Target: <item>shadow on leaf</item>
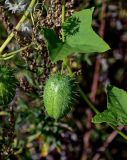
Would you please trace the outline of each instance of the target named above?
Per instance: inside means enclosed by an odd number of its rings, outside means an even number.
[[[63,30],[64,30],[65,38],[68,36],[72,36],[79,32],[80,25],[80,21],[79,18],[72,16],[74,17],[71,17],[68,19],[67,20],[62,26]]]

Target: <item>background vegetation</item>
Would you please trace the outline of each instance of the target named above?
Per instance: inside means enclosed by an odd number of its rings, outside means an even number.
[[[4,108],[0,108],[0,159],[17,160],[100,160],[127,160],[127,151],[126,153],[127,142],[115,131],[107,125],[96,125],[91,122],[91,118],[96,114],[91,110],[89,102],[85,102],[82,97],[78,96],[78,102],[69,114],[59,121],[55,121],[46,114],[43,103],[43,88],[46,80],[50,72],[55,72],[61,68],[61,61],[56,64],[52,64],[48,56],[47,50],[44,44],[44,37],[40,34],[41,30],[41,27],[46,26],[55,30],[60,36],[61,10],[61,1],[57,0],[45,1],[38,0],[31,13],[25,21],[21,25],[17,31],[15,28],[29,4],[30,0],[22,1],[24,0],[5,0],[0,0],[0,46],[4,43],[9,34],[13,31],[14,37],[11,41],[5,48],[3,54],[10,52],[12,53],[6,60],[1,58],[0,64],[8,66],[14,69],[18,84],[16,91],[16,96],[9,106]],[[80,9],[95,7],[93,18],[93,28],[110,46],[111,50],[103,54],[94,55],[89,57],[84,54],[76,54],[68,58],[72,70],[75,74],[80,86],[82,89],[99,111],[106,109],[107,98],[106,93],[106,85],[111,84],[123,89],[127,90],[127,38],[127,0],[122,0],[68,0],[66,4],[66,18],[75,11],[82,10]],[[119,129],[127,133],[127,127],[119,126]],[[12,54],[16,50],[20,50],[16,54]]]

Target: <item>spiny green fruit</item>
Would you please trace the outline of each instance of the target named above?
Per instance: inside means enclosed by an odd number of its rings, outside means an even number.
[[[0,66],[0,106],[6,105],[10,103],[13,99],[15,95],[16,89],[16,79],[15,79],[13,70],[5,66]]]
[[[72,109],[70,108],[74,105],[75,99],[76,101],[77,86],[74,79],[69,76],[60,74],[61,73],[56,73],[58,74],[51,75],[47,81],[45,86],[44,89],[44,93],[43,97],[44,101],[44,105],[49,116],[52,117],[57,120],[63,117],[68,114],[68,112]]]

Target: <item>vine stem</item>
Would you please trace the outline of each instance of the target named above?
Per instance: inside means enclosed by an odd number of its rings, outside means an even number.
[[[28,7],[27,9],[18,23],[15,28],[17,30],[18,30],[23,22],[24,22],[31,11],[36,1],[37,0],[31,0],[31,2]],[[14,36],[14,32],[12,32],[7,38],[0,48],[0,55],[1,55],[3,51],[8,44]]]
[[[80,87],[79,86],[79,90],[80,94],[85,101],[92,110],[97,114],[101,113],[95,108],[95,107],[84,93]]]
[[[96,109],[96,108],[91,102],[88,97],[87,97],[83,91],[80,87],[79,85],[79,90],[80,94],[90,108],[97,114],[101,113]],[[120,130],[116,127],[112,126],[114,125],[108,125],[114,130],[126,140],[127,140],[127,135]],[[69,73],[73,78],[74,75],[72,71],[71,68],[68,63],[67,59],[66,57],[63,61],[63,64],[66,65]],[[62,25],[65,21],[65,0],[62,0]],[[64,43],[65,39],[64,30],[62,28],[62,40]]]
[[[32,43],[29,45],[24,47],[17,50],[13,51],[9,53],[4,53],[1,57],[0,55],[0,60],[7,60],[13,58],[15,55],[16,54],[22,51],[27,49],[28,48],[33,45]]]
[[[71,76],[74,76],[73,73],[72,73],[70,68],[68,62],[67,58],[64,58],[62,65],[62,73],[65,65],[66,66],[68,71],[69,71],[70,74],[71,72]],[[62,0],[62,25],[65,21],[65,0]],[[62,34],[61,32],[62,38],[62,42],[66,41],[65,40],[65,37],[64,30],[62,27]]]
[[[62,25],[65,21],[65,0],[62,0]],[[62,27],[62,40],[64,43],[65,40],[64,29]]]
[[[62,0],[62,25],[65,21],[65,0]],[[62,73],[64,69],[64,66],[66,66],[68,70],[69,70],[71,69],[67,66],[69,66],[68,63],[67,58],[64,58],[62,65]],[[65,40],[65,38],[64,29],[62,27],[62,34],[61,32],[62,38],[62,42],[66,41]],[[68,71],[70,72],[72,71],[70,71]]]
[[[85,94],[79,86],[79,90],[80,94],[85,101],[92,110],[97,114],[101,113],[96,109],[96,108],[91,102]],[[114,130],[125,139],[127,140],[127,135],[125,134],[120,130],[116,127],[112,125],[109,124],[110,127]]]

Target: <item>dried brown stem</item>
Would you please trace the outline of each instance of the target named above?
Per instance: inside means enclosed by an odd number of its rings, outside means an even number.
[[[96,96],[98,85],[99,76],[100,72],[101,63],[100,62],[100,55],[98,58],[98,55],[96,61],[95,65],[95,69],[94,73],[93,80],[91,88],[91,101],[94,102],[96,101]],[[101,18],[101,22],[99,30],[99,35],[103,38],[104,38],[105,30],[105,26],[106,22],[105,19],[106,15],[106,11],[107,5],[106,0],[104,0],[102,3],[102,9]]]

